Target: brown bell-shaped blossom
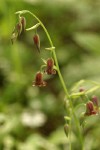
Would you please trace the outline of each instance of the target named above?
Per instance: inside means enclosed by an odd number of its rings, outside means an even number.
[[[33,37],[34,44],[35,44],[38,51],[40,54],[40,38],[38,34],[36,33]]]
[[[37,72],[35,79],[35,81],[33,81],[33,85],[31,86],[40,86],[38,87],[46,86],[46,82],[44,81],[43,80],[43,73],[39,72]]]
[[[90,101],[86,103],[86,111],[85,115],[89,115],[87,116],[92,115],[96,115],[97,113],[97,111],[95,109],[92,101]]]
[[[56,70],[54,68],[54,60],[52,58],[48,58],[47,63],[47,64],[46,68],[44,72],[48,74],[48,75],[55,74],[56,74]]]
[[[16,28],[16,29],[18,33],[18,35],[20,35],[22,31],[22,25],[21,22],[17,23]]]
[[[22,31],[25,31],[26,25],[26,21],[25,17],[22,16],[20,19],[20,21],[22,25]]]
[[[15,26],[11,36],[11,40],[12,44],[13,44],[15,40],[16,40],[18,36],[20,36],[21,33],[23,33],[21,32],[25,30],[26,24],[26,19],[24,17],[20,17],[19,21]]]

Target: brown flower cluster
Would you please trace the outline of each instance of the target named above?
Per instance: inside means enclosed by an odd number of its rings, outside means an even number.
[[[48,58],[46,62],[45,63],[45,69],[42,71],[38,71],[35,76],[35,80],[33,82],[33,86],[43,87],[46,86],[47,83],[43,80],[43,75],[45,74],[52,75],[56,74],[56,70],[54,69],[55,65],[54,67],[54,62],[53,58]],[[21,16],[19,16],[19,20],[14,29],[12,33],[11,40],[12,44],[13,44],[15,40],[16,40],[19,35],[20,37],[20,34],[26,30],[27,30],[27,31],[31,29],[29,28],[30,29],[26,29],[26,21],[25,17]],[[37,33],[37,26],[38,28],[37,23],[35,26],[36,28],[34,28],[35,30],[35,34],[33,36],[33,40],[34,44],[36,47],[40,55],[40,37],[38,33]]]
[[[14,29],[12,33],[11,40],[12,44],[13,44],[15,40],[16,40],[18,36],[20,36],[21,33],[25,31],[26,25],[26,21],[25,17],[21,16],[23,17],[19,17],[19,21],[18,22],[14,28]]]
[[[46,63],[46,67],[45,65],[46,69],[45,68],[44,73],[49,74],[47,75],[51,75],[56,74],[56,70],[54,68],[54,60],[52,58],[48,58]],[[39,71],[39,72],[36,73],[35,81],[33,81],[33,86],[40,86],[38,87],[46,86],[46,82],[44,81],[43,80],[43,73]]]
[[[97,96],[93,96],[90,102],[89,100],[86,104],[86,110],[85,114],[86,116],[95,115],[99,113],[99,107],[98,100]]]

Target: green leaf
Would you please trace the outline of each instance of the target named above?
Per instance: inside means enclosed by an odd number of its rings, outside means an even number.
[[[98,89],[99,87],[100,89],[100,86],[96,86],[86,91],[86,94],[90,93]]]

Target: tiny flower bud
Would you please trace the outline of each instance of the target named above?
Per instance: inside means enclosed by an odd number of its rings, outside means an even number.
[[[67,124],[64,125],[64,130],[67,137],[68,137],[69,129],[69,125]]]
[[[38,34],[35,34],[33,38],[34,44],[35,44],[37,48],[39,53],[40,53],[40,38]]]
[[[44,81],[43,80],[43,74],[41,72],[37,72],[35,79],[34,83],[33,81],[33,86],[37,86],[41,87],[42,86],[46,86],[46,82]]]
[[[20,20],[20,21],[22,25],[22,31],[25,31],[26,24],[26,20],[25,17],[21,17]]]
[[[19,22],[16,26],[16,28],[19,36],[21,34],[22,30],[22,24]]]
[[[85,90],[82,86],[79,90],[79,92],[84,92]]]

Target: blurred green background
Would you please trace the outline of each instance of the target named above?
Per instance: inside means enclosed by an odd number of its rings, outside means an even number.
[[[56,49],[57,56],[62,74],[67,85],[70,90],[73,84],[81,79],[87,79],[96,81],[100,82],[100,0],[55,0],[51,1],[47,0],[0,0],[0,150],[65,150],[69,149],[68,139],[66,137],[63,130],[64,120],[64,115],[66,115],[64,108],[64,93],[57,74],[51,77],[45,76],[45,79],[48,83],[47,87],[44,88],[32,87],[32,81],[34,80],[35,74],[43,63],[41,60],[41,57],[45,59],[49,57],[49,53],[44,50],[47,47],[49,47],[49,43],[44,32],[40,26],[38,32],[40,36],[41,42],[41,55],[39,55],[33,43],[32,37],[33,37],[35,31],[30,31],[24,34],[12,45],[10,40],[13,29],[18,19],[14,12],[25,9],[29,10],[38,16],[43,22],[51,36],[53,42]],[[91,119],[85,131],[85,142],[84,144],[85,150],[100,150],[100,119],[96,118]],[[30,15],[26,14],[27,28],[37,23]],[[73,132],[72,137],[73,146],[73,150],[78,150],[78,142],[76,145],[76,141],[77,133]],[[99,90],[95,92],[92,94],[100,97],[100,90]]]

